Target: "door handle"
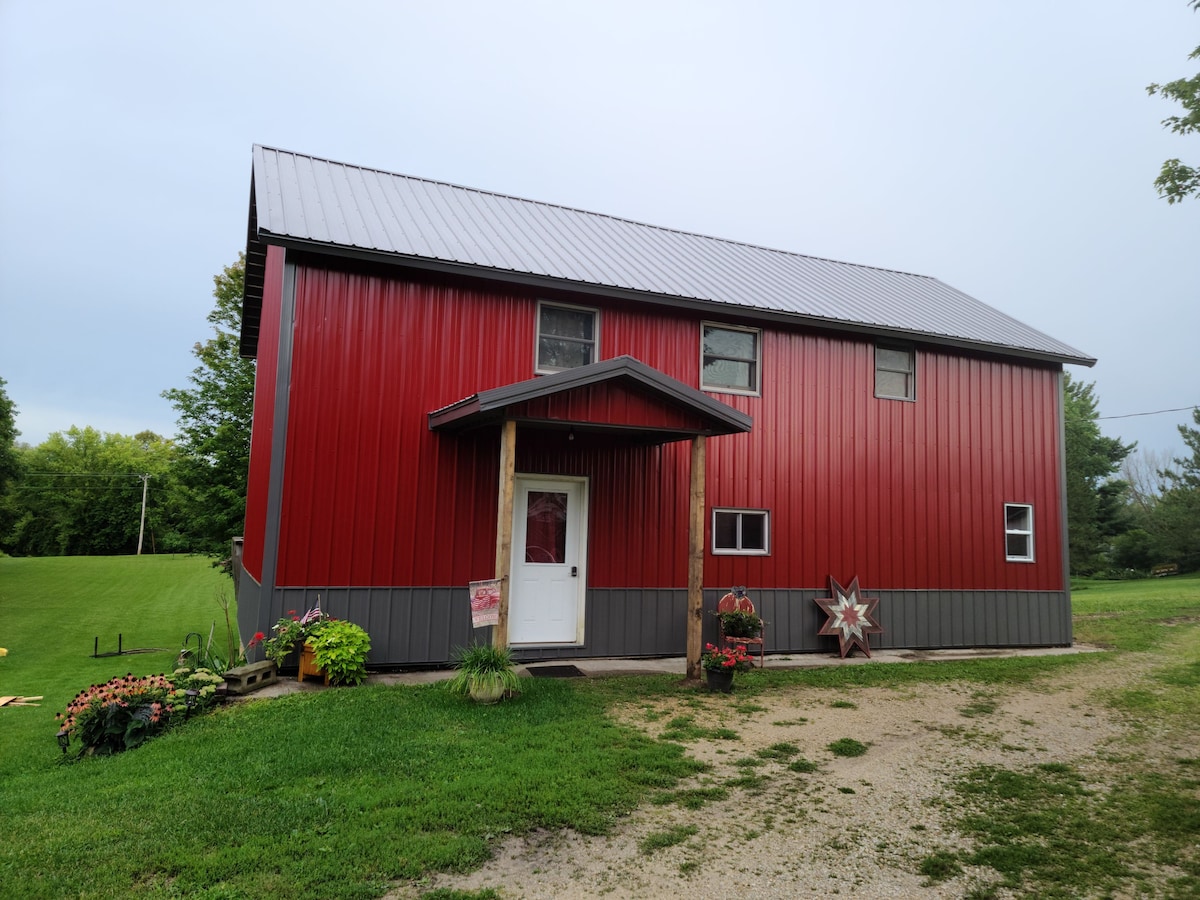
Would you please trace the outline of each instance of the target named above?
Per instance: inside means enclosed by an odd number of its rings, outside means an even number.
[[[571,577],[578,577],[578,570],[577,566],[571,566]]]

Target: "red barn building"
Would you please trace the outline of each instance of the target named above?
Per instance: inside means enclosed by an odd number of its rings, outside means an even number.
[[[881,598],[879,648],[1068,645],[1072,639],[1065,534],[1062,365],[1095,363],[1082,353],[932,278],[808,257],[256,146],[253,151],[242,353],[258,360],[249,487],[238,596],[242,631],[266,630],[285,610],[321,607],[370,631],[373,665],[439,664],[473,638],[467,582],[507,574],[508,639],[521,659],[684,655],[689,622],[733,585],[747,585],[768,625],[767,652],[829,651],[837,641],[818,635],[830,576]]]

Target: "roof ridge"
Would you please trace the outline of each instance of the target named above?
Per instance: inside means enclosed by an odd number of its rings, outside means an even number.
[[[442,180],[396,172],[373,166],[366,166],[256,143],[254,149],[268,150],[338,166],[445,187],[517,202],[610,220],[656,231],[669,233],[792,257],[934,281],[938,281],[937,277],[904,270],[842,260],[725,238],[684,229],[658,225],[629,218],[554,202],[536,200],[507,193],[469,186]]]

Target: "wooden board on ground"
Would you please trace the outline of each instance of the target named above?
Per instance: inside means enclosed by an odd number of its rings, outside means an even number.
[[[0,708],[8,706],[39,706],[40,704],[33,702],[43,700],[43,695],[26,697],[20,696],[0,696]]]

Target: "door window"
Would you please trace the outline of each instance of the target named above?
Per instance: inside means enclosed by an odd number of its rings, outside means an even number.
[[[567,516],[567,493],[563,492],[529,490],[528,495],[528,505],[526,518],[525,563],[560,564],[566,562]]]

